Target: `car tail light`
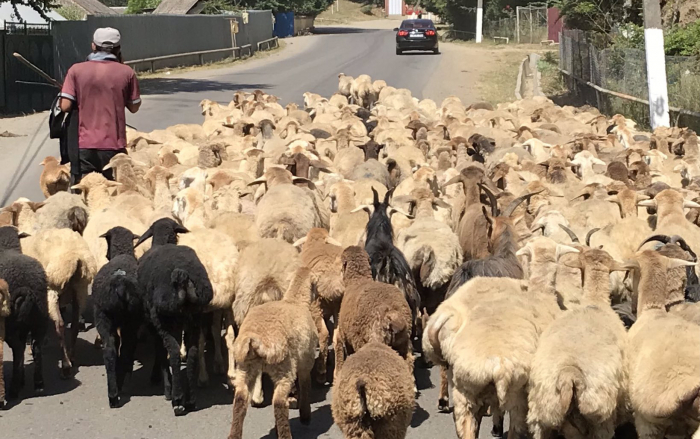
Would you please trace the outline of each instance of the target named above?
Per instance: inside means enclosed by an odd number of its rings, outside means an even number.
[[[398,32],[398,36],[402,36],[403,37],[408,36],[409,32],[405,30],[401,30]]]
[[[433,30],[427,30],[425,33],[426,36],[435,36],[436,34],[437,33]]]

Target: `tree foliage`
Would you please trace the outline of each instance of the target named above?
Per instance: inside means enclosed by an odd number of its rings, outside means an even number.
[[[58,6],[51,0],[0,0],[0,3],[10,3],[14,9],[14,13],[21,21],[21,14],[17,7],[17,6],[21,5],[28,6],[35,10],[41,17],[48,21],[49,19],[45,13]]]
[[[565,18],[568,27],[582,30],[608,34],[619,25],[632,23],[641,26],[643,19],[642,13],[643,9],[642,0],[553,0],[552,6],[559,8],[561,16]]]
[[[148,10],[154,9],[159,5],[161,0],[128,0],[126,14],[140,14]]]

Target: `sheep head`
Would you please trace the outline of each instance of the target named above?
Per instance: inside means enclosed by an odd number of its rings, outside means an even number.
[[[288,170],[277,167],[269,167],[262,176],[247,185],[251,186],[259,184],[264,184],[267,190],[275,186],[285,184],[292,184],[297,182],[302,183],[311,183],[311,181],[306,178],[298,177],[293,176]]]
[[[177,235],[181,233],[188,233],[189,231],[183,226],[170,218],[161,218],[152,224],[139,239],[134,246],[135,248],[148,239],[153,238],[152,246],[155,246],[169,244],[177,244]]]
[[[640,194],[630,189],[626,188],[606,198],[606,201],[616,203],[620,209],[621,218],[637,217],[637,202],[649,199],[647,195]]]
[[[320,244],[328,244],[340,247],[342,247],[342,244],[330,236],[327,230],[322,228],[312,228],[307,234],[307,235],[294,242],[293,246],[296,247],[305,246],[304,249],[308,246],[312,246]]]
[[[346,284],[350,281],[372,279],[372,275],[370,258],[367,252],[362,248],[358,246],[350,246],[345,249],[341,255],[341,260],[342,266],[341,273]]]
[[[375,188],[371,187],[373,194],[373,205],[362,205],[355,208],[352,212],[366,211],[370,217],[370,219],[383,217],[386,218],[388,223],[391,224],[388,220],[395,213],[399,213],[412,220],[413,216],[399,209],[393,207],[388,204],[395,188],[393,188],[386,192],[383,201],[379,202],[379,195]]]
[[[140,237],[134,234],[129,230],[123,227],[118,226],[112,228],[100,236],[101,238],[105,238],[107,245],[107,259],[110,260],[116,256],[121,255],[127,255],[135,257],[134,250],[134,240],[138,240]]]
[[[30,235],[23,232],[19,232],[17,228],[13,226],[5,226],[0,228],[0,251],[5,250],[13,250],[17,251],[21,253],[21,248],[20,239],[30,236]]]

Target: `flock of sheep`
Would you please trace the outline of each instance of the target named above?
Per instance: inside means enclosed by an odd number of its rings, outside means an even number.
[[[700,156],[697,134],[688,129],[660,128],[647,134],[619,114],[609,119],[593,108],[560,107],[541,97],[493,106],[483,103],[466,106],[453,96],[439,104],[365,76],[339,76],[339,92],[328,98],[305,92],[303,109],[261,92],[236,92],[229,106],[202,100],[203,125],[178,125],[148,133],[128,132],[128,153],[115,156],[108,166],[116,181],[94,172],[70,188],[68,169],[49,156],[40,180],[46,201],[18,200],[0,211],[0,337],[14,350],[8,397],[17,398],[24,385],[24,349],[29,339],[34,360],[34,389],[42,390],[42,343],[51,322],[62,346],[61,372],[68,378],[76,361],[75,342],[89,293],[105,361],[109,406],[118,408],[123,385],[132,368],[140,330],[150,330],[156,342],[152,381],[161,382],[177,416],[196,409],[196,388],[208,383],[208,370],[227,375],[235,390],[230,439],[241,439],[247,407],[263,402],[262,373],[274,380],[273,408],[278,437],[290,439],[289,408],[297,406],[302,423],[310,423],[310,385],[333,383],[332,415],[346,438],[405,438],[415,405],[414,355],[441,368],[439,409],[450,410],[449,387],[458,437],[477,438],[483,416],[493,416],[493,436],[502,436],[504,415],[510,416],[508,437],[611,439],[635,432],[641,439],[700,438],[700,294],[696,265],[700,244]],[[213,351],[213,365],[207,367],[204,349]],[[4,383],[0,372],[0,404],[4,403]],[[331,342],[336,362],[328,362]],[[62,313],[72,318],[66,328]]]

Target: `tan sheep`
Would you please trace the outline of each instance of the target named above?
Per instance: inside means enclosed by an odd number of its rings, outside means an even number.
[[[696,265],[679,259],[670,259],[654,251],[641,251],[629,264],[629,268],[634,269],[634,282],[638,292],[637,320],[629,331],[628,349],[625,353],[629,378],[628,391],[631,408],[634,412],[635,424],[640,439],[662,439],[672,428],[677,434],[687,437],[697,428],[700,417],[700,397],[697,392],[700,387],[700,333],[696,325],[666,311],[668,270],[681,266]]]
[[[380,342],[370,342],[362,347],[346,361],[338,379],[334,384],[332,406],[333,419],[343,433],[346,439],[404,439],[411,421],[414,407],[413,377],[402,358],[392,349]]]
[[[269,374],[275,385],[273,400],[274,413],[277,436],[281,439],[291,439],[288,396],[296,380],[298,380],[299,405],[301,422],[307,425],[310,421],[311,410],[310,403],[311,372],[314,362],[314,352],[318,342],[318,336],[313,318],[309,309],[312,296],[311,270],[301,266],[296,272],[293,279],[282,300],[271,302],[252,308],[240,328],[234,347],[234,355],[237,366],[237,371],[234,384],[236,392],[233,404],[233,417],[229,439],[243,439],[243,424],[250,400],[250,391],[256,384],[256,380],[264,373]]]
[[[46,198],[60,191],[68,191],[70,186],[70,164],[63,165],[59,163],[59,160],[52,156],[48,156],[40,163],[44,168],[42,171],[40,178],[40,184],[42,192]]]
[[[42,264],[47,275],[48,287],[48,305],[49,315],[54,324],[63,353],[63,357],[61,367],[62,377],[67,378],[70,374],[74,359],[74,349],[78,334],[78,324],[80,316],[85,308],[88,296],[88,289],[97,271],[97,264],[86,242],[80,234],[68,229],[47,229],[22,239],[21,244],[23,253],[36,259]],[[64,333],[64,323],[61,313],[60,306],[71,305],[71,330],[66,341]]]
[[[396,286],[374,281],[372,275],[369,256],[361,247],[351,246],[344,250],[342,256],[342,270],[345,287],[345,291],[341,305],[337,330],[334,343],[336,360],[335,367],[335,378],[337,379],[347,356],[351,355],[370,341],[380,341],[396,350],[406,362],[412,374],[413,371],[413,356],[411,344],[412,315],[403,293]]]
[[[343,248],[340,243],[331,238],[326,230],[321,228],[314,228],[303,238],[294,243],[294,247],[303,246],[300,256],[303,265],[311,269],[312,277],[316,287],[317,296],[311,305],[319,336],[319,354],[315,367],[316,377],[318,382],[325,384],[326,380],[326,367],[328,355],[329,337],[329,329],[325,324],[331,316],[334,322],[338,323],[338,316],[344,291],[344,284],[341,275],[341,255]]]
[[[624,266],[610,257],[604,250],[590,249],[578,254],[578,258],[566,264],[583,271],[583,305],[559,317],[543,333],[533,360],[529,376],[529,401],[528,422],[535,439],[548,439],[556,429],[568,439],[584,437],[599,439],[612,439],[618,419],[625,410],[626,384],[626,372],[623,356],[626,348],[627,336],[623,323],[610,306],[610,271],[626,271]]]

